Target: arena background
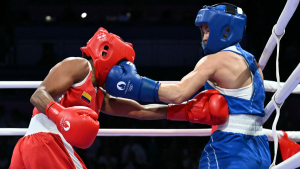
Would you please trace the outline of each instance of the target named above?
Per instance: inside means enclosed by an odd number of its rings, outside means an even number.
[[[50,69],[58,62],[69,56],[81,56],[80,47],[85,45],[100,26],[120,36],[126,41],[131,42],[136,52],[136,58],[135,63],[140,75],[162,81],[177,81],[193,69],[198,60],[204,55],[200,46],[201,38],[199,29],[194,24],[195,18],[199,9],[204,5],[211,5],[221,1],[211,0],[115,0],[6,0],[0,2],[0,81],[42,81]],[[194,169],[198,168],[199,160],[202,150],[210,137],[97,137],[91,148],[85,150],[75,149],[86,164],[89,169]],[[277,21],[287,1],[271,0],[260,1],[232,0],[227,2],[242,7],[248,17],[247,30],[241,45],[245,49],[254,54],[258,60],[271,34],[272,27]],[[31,118],[33,105],[28,101],[35,89],[0,89],[0,128],[27,128]],[[286,33],[281,40],[280,63],[280,71],[281,81],[285,81],[298,64],[300,60],[299,54],[300,50],[298,25],[300,15],[298,9],[287,26]],[[173,122],[165,120],[149,121],[143,121],[100,114],[99,120],[102,128],[122,128],[145,129],[149,128],[162,129],[177,129],[210,128],[210,126],[185,122]],[[300,131],[299,121],[300,110],[297,106],[300,100],[299,96],[290,95],[283,105],[277,129],[288,131]],[[0,136],[0,168],[8,168],[14,147],[20,136]],[[275,51],[263,72],[266,80],[276,81],[275,70]],[[263,127],[270,129],[274,118],[273,114]],[[266,105],[274,93],[267,93]],[[277,163],[282,161],[280,153],[278,154]],[[270,147],[273,157],[273,142],[270,142]],[[88,15],[84,18],[82,17],[84,12]]]

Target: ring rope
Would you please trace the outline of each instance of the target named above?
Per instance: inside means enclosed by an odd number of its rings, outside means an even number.
[[[276,71],[277,85],[278,89],[274,95],[272,96],[272,100],[271,100],[276,110],[276,115],[274,121],[273,120],[272,130],[274,141],[274,158],[272,163],[270,167],[271,168],[272,168],[277,165],[274,163],[276,162],[278,146],[278,139],[276,136],[276,127],[279,119],[280,113],[280,109],[283,104],[283,102],[281,103],[277,103],[275,99],[275,95],[276,95],[279,90],[280,92],[281,86],[280,82],[279,65],[279,57],[280,45],[280,41],[284,34],[285,34],[285,29],[282,34],[278,35],[275,31],[276,25],[273,26],[272,32],[276,38],[277,44],[277,48],[276,65]]]
[[[42,81],[0,81],[0,89],[13,89],[28,88],[35,89],[33,88],[38,88]],[[264,80],[264,87],[266,92],[276,92],[278,88],[277,86],[277,82],[268,80]],[[294,94],[300,94],[300,85],[297,85],[295,89],[291,92]],[[180,82],[178,81],[160,81],[160,83],[165,84],[175,84]],[[280,82],[281,86],[282,86],[286,83]]]
[[[99,129],[97,136],[139,136],[146,137],[161,136],[165,137],[178,136],[210,136],[212,131],[209,127],[209,129]],[[0,128],[0,136],[23,136],[27,133],[27,128]],[[295,142],[300,142],[300,132],[298,131],[286,131],[287,134],[289,139]],[[274,141],[274,138],[272,134],[272,130],[268,129],[263,129],[263,133],[267,136],[269,141]],[[284,136],[284,133],[281,131],[276,131],[276,137],[280,138]]]
[[[281,35],[284,31],[287,25],[294,13],[297,8],[298,4],[299,4],[299,0],[288,0],[278,20],[276,24],[275,32],[277,35]],[[272,33],[265,47],[259,60],[259,65],[262,70],[263,70],[269,59],[276,45],[276,38],[273,33]]]
[[[298,64],[298,65],[287,80],[282,87],[276,94],[274,97],[274,98],[276,101],[276,103],[283,103],[286,99],[296,87],[299,84],[300,80],[300,64]],[[265,110],[265,117],[263,117],[263,123],[265,123],[268,119],[272,113],[275,109],[275,107],[272,101],[272,99],[267,105],[264,110]]]
[[[271,168],[274,169],[285,169],[290,168],[288,169],[295,168],[296,168],[300,166],[299,162],[300,156],[300,152],[298,152],[298,153],[287,159],[283,162],[282,162],[277,165]]]

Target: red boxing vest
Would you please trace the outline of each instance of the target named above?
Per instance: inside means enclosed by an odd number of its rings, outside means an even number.
[[[104,97],[103,92],[98,87],[96,90],[92,83],[91,79],[92,73],[92,69],[85,79],[81,82],[73,85],[61,96],[53,99],[65,107],[82,106],[88,107],[90,108],[99,114],[102,104]],[[36,109],[38,108],[34,108],[33,113],[33,118],[36,114],[41,113]]]

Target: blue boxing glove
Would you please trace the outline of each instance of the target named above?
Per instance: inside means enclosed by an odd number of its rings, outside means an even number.
[[[159,82],[145,77],[141,77],[137,72],[136,68],[134,64],[128,61],[123,61],[118,65],[114,66],[110,71],[107,77],[105,86],[106,90],[110,95],[118,97],[123,97],[132,99],[137,101],[150,102],[159,101],[158,96],[158,91],[160,84]]]

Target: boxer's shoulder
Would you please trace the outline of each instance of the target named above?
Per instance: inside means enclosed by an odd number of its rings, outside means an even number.
[[[241,56],[231,51],[222,51],[217,53],[205,56],[208,58],[206,59],[208,59],[216,61],[224,61],[235,58],[241,58]]]
[[[79,74],[88,74],[90,70],[90,66],[89,61],[83,58],[77,57],[68,57],[56,65],[55,67],[59,68],[66,71],[70,71],[71,72],[70,75]]]
[[[217,53],[205,56],[207,57],[207,58],[211,63],[211,64],[215,63],[217,66],[222,68],[227,67],[238,66],[238,67],[242,66],[246,66],[247,68],[247,65],[244,58],[240,55],[231,51],[222,51]]]
[[[88,60],[80,57],[69,57],[65,59],[58,64],[63,64],[65,66],[71,65],[75,65],[76,67],[81,66],[85,67],[89,67],[88,62]]]
[[[78,57],[69,57],[60,62],[53,67],[50,72],[49,75],[58,77],[62,78],[63,77],[70,79],[70,78],[74,80],[71,81],[78,82],[79,82],[86,78],[86,77],[90,72],[92,70],[91,65],[88,60]]]

